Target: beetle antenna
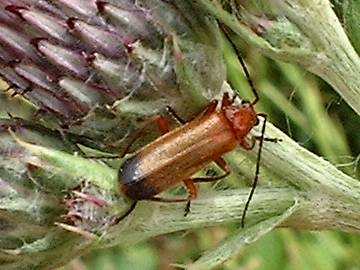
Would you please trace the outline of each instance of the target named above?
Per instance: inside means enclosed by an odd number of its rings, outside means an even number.
[[[245,218],[250,202],[251,201],[255,191],[255,189],[257,185],[260,169],[260,164],[261,154],[263,146],[265,130],[267,119],[267,115],[264,113],[258,113],[257,116],[261,116],[264,119],[261,132],[261,135],[259,139],[259,145],[256,162],[255,176],[253,182],[251,189],[242,214],[241,223],[241,227],[244,228],[245,222]]]
[[[221,23],[220,26],[224,34],[231,45],[237,56],[244,72],[248,83],[255,97],[251,104],[254,105],[259,101],[259,96],[257,92],[253,82],[251,79],[249,72],[243,59],[240,52],[237,48],[235,44],[230,37],[227,30],[225,28]]]

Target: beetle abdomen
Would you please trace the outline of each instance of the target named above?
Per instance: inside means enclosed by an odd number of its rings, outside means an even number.
[[[134,155],[134,156],[126,160],[122,165],[119,170],[118,180],[119,182],[121,191],[128,197],[134,200],[140,200],[152,198],[154,196],[159,192],[156,190],[149,184],[139,166],[139,162],[140,158],[138,155]]]

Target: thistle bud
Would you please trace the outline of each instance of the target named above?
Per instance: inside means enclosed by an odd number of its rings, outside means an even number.
[[[61,265],[84,251],[98,244],[96,236],[106,233],[115,223],[116,219],[129,208],[127,201],[117,192],[116,181],[116,171],[96,163],[72,154],[80,151],[75,144],[65,140],[61,133],[43,127],[20,119],[0,120],[0,198],[1,202],[0,221],[0,262],[3,269],[48,269]]]

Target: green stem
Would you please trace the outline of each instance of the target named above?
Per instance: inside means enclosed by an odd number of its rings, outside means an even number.
[[[342,26],[331,7],[331,3],[327,0],[316,1],[310,0],[288,0],[286,1],[274,1],[279,8],[279,12],[283,12],[290,21],[296,24],[303,33],[309,37],[317,49],[317,57],[308,63],[300,62],[312,72],[318,75],[331,84],[334,88],[354,110],[360,116],[360,86],[359,81],[360,59],[350,42]]]
[[[244,205],[248,195],[248,190],[239,189],[223,191],[208,192],[193,202],[191,213],[184,218],[184,204],[141,203],[135,213],[126,220],[109,231],[98,243],[102,247],[116,244],[129,245],[155,236],[173,232],[224,224],[231,222],[239,223],[241,218]],[[322,193],[312,193],[310,197],[308,192],[302,192],[289,188],[258,188],[246,217],[246,226],[250,227],[260,222],[280,214],[293,205],[296,199],[300,208],[279,226],[283,227],[312,230],[324,230],[333,229],[350,232],[360,232],[360,206],[356,203],[341,199]]]
[[[238,18],[228,12],[221,6],[220,1],[198,0],[202,5],[222,23],[234,31],[237,36],[250,45],[258,49],[269,57],[289,62],[294,62],[300,64],[326,81],[336,90],[353,109],[356,113],[360,115],[360,85],[358,82],[360,67],[360,61],[359,57],[351,44],[333,10],[329,1],[325,0],[314,1],[310,0],[291,0],[281,1],[279,0],[270,2],[277,8],[278,18],[285,16],[289,20],[288,24],[280,24],[280,31],[271,33],[272,28],[277,28],[278,21],[269,21],[271,26],[266,30],[271,37],[265,35],[259,36],[249,28],[247,24],[238,20]],[[270,40],[278,40],[280,45],[273,44]]]
[[[239,190],[216,191],[210,192],[200,195],[200,197],[192,202],[191,212],[184,218],[184,209],[185,205],[181,203],[168,204],[152,202],[144,202],[140,203],[135,213],[130,216],[120,224],[115,227],[112,232],[106,235],[103,240],[108,242],[110,245],[119,244],[131,244],[158,235],[179,231],[205,227],[235,222],[239,223],[242,215],[244,204],[248,195],[248,190],[238,189]],[[246,220],[247,225],[249,226],[267,218],[280,214],[293,204],[296,194],[290,189],[282,189],[275,188],[271,189],[259,189],[251,205]],[[280,198],[275,201],[274,198]]]

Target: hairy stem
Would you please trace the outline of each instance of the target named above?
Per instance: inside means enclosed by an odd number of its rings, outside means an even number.
[[[358,82],[360,67],[360,59],[350,42],[331,7],[331,3],[327,0],[311,1],[313,0],[278,0],[269,2],[275,7],[277,13],[278,19],[284,17],[289,22],[285,23],[269,19],[269,26],[265,27],[263,35],[260,35],[252,30],[246,22],[242,22],[234,15],[225,10],[220,3],[221,1],[198,0],[212,14],[217,17],[219,21],[227,26],[236,34],[234,38],[240,37],[243,41],[256,48],[269,57],[288,62],[294,62],[300,64],[310,71],[319,76],[329,83],[344,99],[355,112],[360,115],[360,86]],[[273,31],[276,27],[277,31]]]

